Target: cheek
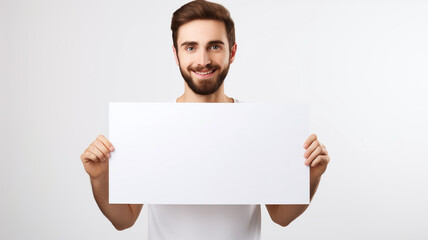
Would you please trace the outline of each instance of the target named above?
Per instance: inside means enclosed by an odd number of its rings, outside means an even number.
[[[182,68],[186,69],[189,65],[189,59],[183,56],[179,56],[181,55],[177,56],[179,57],[179,64],[181,67]]]
[[[223,67],[227,66],[229,64],[229,60],[228,56],[227,56],[224,54],[215,54],[217,55],[213,55],[211,59],[212,59],[213,62]]]
[[[180,54],[178,55],[180,64],[182,68],[188,68],[186,67],[191,66],[194,61],[195,60],[191,57],[193,56],[182,54],[181,56]]]
[[[223,59],[224,65],[228,65],[230,62],[230,56],[229,51],[226,51],[223,55]]]
[[[223,60],[223,66],[225,66],[229,65],[230,61],[229,57],[227,55]]]

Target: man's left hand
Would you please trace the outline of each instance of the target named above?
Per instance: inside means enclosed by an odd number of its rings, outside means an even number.
[[[305,142],[304,145],[304,149],[306,149],[304,156],[306,159],[304,164],[311,167],[310,172],[311,178],[319,178],[325,171],[330,160],[330,158],[326,149],[325,145],[320,142],[315,134],[311,134]]]

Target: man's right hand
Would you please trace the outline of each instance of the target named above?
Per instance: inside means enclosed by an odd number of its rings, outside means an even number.
[[[84,166],[86,172],[87,172],[91,179],[95,179],[108,173],[108,160],[110,157],[110,152],[114,150],[113,146],[104,135],[99,135],[95,141],[91,143],[81,156],[81,160]]]

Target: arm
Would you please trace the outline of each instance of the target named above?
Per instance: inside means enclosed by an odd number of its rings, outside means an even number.
[[[109,188],[108,177],[108,160],[110,157],[110,152],[114,150],[114,148],[110,142],[101,134],[84,152],[81,156],[81,160],[87,173],[90,177],[93,193],[95,200],[103,214],[107,217],[117,230],[123,230],[132,226],[138,217],[143,206],[142,204],[109,204],[108,195]]]
[[[307,140],[304,145],[304,148],[307,149],[304,155],[306,159],[305,164],[311,167],[310,172],[310,201],[311,201],[317,189],[322,175],[325,171],[330,160],[328,153],[324,145],[319,142],[316,135],[312,134]],[[272,220],[276,223],[284,227],[288,225],[295,219],[298,217],[308,208],[309,204],[302,204],[300,205],[266,205],[266,207]]]
[[[108,176],[104,176],[100,179],[91,179],[91,182],[93,193],[95,200],[103,214],[106,216],[117,230],[123,230],[129,228],[134,224],[138,217],[144,204],[109,204],[108,197]]]
[[[289,225],[292,221],[298,217],[308,208],[309,204],[301,204],[299,205],[266,205],[266,207],[272,220],[276,223],[283,227]],[[310,185],[310,201],[311,201],[317,189],[318,185],[320,181],[320,178],[314,179],[311,178]]]

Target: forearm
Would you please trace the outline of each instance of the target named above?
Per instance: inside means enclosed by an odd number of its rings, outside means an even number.
[[[309,204],[302,204],[296,205],[298,204],[294,205],[266,205],[266,206],[273,221],[282,226],[286,226],[299,216],[308,208]],[[320,180],[321,176],[314,178],[311,177],[310,186],[310,201],[311,201],[318,187]]]
[[[95,200],[103,214],[107,217],[117,230],[121,230],[131,227],[135,221],[134,217],[129,204],[109,204],[108,195],[109,195],[108,182],[108,174],[104,175],[106,176],[102,176],[97,179],[91,179],[91,182],[93,193]]]

